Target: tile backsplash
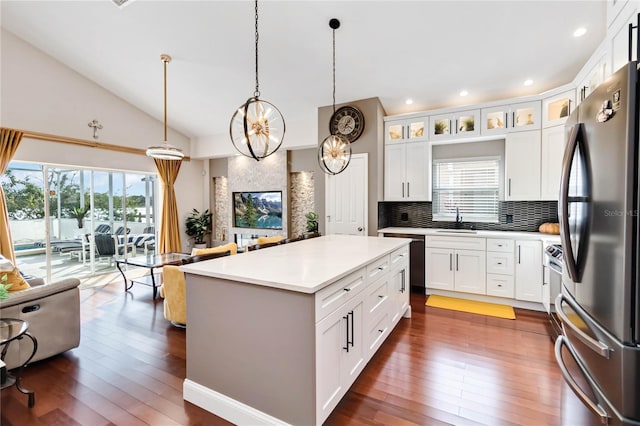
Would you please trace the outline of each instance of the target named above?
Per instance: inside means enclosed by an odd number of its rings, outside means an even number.
[[[524,231],[536,232],[542,223],[549,222],[558,222],[557,201],[502,201],[499,207],[499,223],[464,222],[463,227],[467,228],[472,227],[479,230]],[[457,225],[453,222],[434,222],[432,216],[432,202],[378,202],[378,228],[391,227],[424,227],[453,228]]]

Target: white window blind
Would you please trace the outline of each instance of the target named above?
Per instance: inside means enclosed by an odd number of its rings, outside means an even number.
[[[455,221],[457,209],[464,222],[499,222],[499,195],[500,157],[485,158],[436,160],[433,161],[433,193],[432,212],[434,221]]]

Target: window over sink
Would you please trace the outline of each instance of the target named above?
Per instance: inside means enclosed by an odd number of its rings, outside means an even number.
[[[433,169],[432,212],[434,221],[454,221],[458,219],[463,222],[499,222],[500,168],[500,157],[478,157],[472,158],[438,159],[433,161]]]

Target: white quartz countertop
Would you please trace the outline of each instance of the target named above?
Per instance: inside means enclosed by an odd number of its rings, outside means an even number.
[[[465,232],[460,232],[454,229],[430,228],[389,227],[380,229],[379,228],[378,233],[408,234],[419,235],[457,236],[471,237],[490,238],[525,239],[542,240],[549,244],[556,243],[560,243],[560,236],[558,235],[535,232],[513,231],[494,231],[478,230],[473,233]]]
[[[179,268],[185,273],[243,282],[305,293],[314,293],[335,281],[387,254],[410,243],[411,239],[399,238],[385,238],[362,236],[338,235],[329,235],[276,246],[226,257],[184,265]]]

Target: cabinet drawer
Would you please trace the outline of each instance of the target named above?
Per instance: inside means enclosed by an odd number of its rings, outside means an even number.
[[[365,305],[367,322],[381,312],[385,310],[389,302],[390,288],[389,274],[385,275],[367,287]]]
[[[388,311],[382,311],[372,322],[368,324],[365,332],[366,346],[365,350],[368,351],[367,358],[368,358],[374,354],[380,346],[390,331],[390,326],[391,324]]]
[[[426,247],[449,248],[453,249],[476,250],[486,250],[486,238],[447,236],[426,236]]]
[[[486,247],[487,251],[498,252],[507,252],[514,253],[514,240],[506,239],[487,239],[486,243]]]
[[[361,269],[318,291],[315,295],[315,311],[316,315],[315,319],[317,323],[344,303],[355,296],[365,287],[366,277],[366,267]]]
[[[507,253],[495,252],[487,252],[487,264],[486,269],[487,273],[495,274],[514,275],[514,252]]]
[[[384,273],[388,271],[390,266],[390,257],[387,255],[373,262],[366,266],[366,271],[368,282],[371,282],[379,277]]]
[[[392,268],[401,267],[407,264],[409,259],[409,245],[403,247],[392,252],[390,256],[390,263]]]
[[[500,297],[513,298],[515,293],[514,278],[512,275],[505,275],[487,274],[486,293],[487,295]]]

